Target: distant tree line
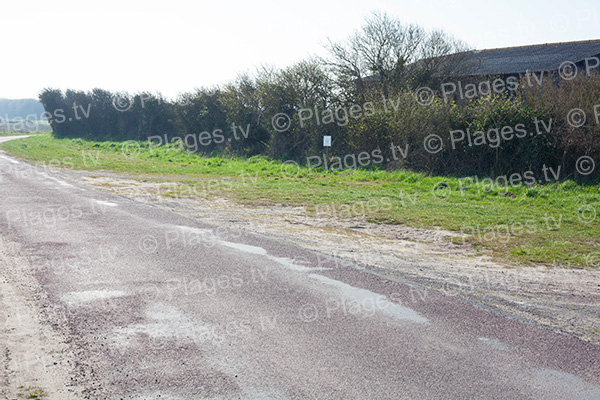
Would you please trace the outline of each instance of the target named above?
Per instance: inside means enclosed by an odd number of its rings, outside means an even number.
[[[32,99],[4,99],[0,98],[0,116],[4,121],[18,118],[31,120],[33,116],[37,116],[38,120],[44,112],[44,108],[38,100]]]
[[[406,25],[384,14],[374,14],[346,41],[328,43],[329,58],[312,58],[283,69],[262,68],[254,75],[242,75],[234,82],[212,89],[199,89],[173,100],[149,93],[127,94],[95,89],[90,92],[45,89],[39,98],[48,114],[56,137],[79,137],[94,140],[144,140],[159,136],[170,142],[203,132],[215,133],[233,140],[206,140],[197,152],[251,156],[260,154],[275,158],[306,162],[307,157],[323,154],[322,137],[329,134],[333,139],[332,155],[380,152],[382,161],[376,166],[387,168],[408,168],[438,174],[472,174],[496,176],[500,174],[562,166],[561,178],[588,179],[576,169],[576,161],[584,155],[598,162],[600,153],[600,130],[594,118],[594,103],[600,96],[600,78],[582,77],[550,88],[525,85],[519,90],[459,101],[443,99],[439,94],[440,84],[456,74],[463,62],[462,56],[469,47],[441,31],[429,32],[416,25]],[[566,118],[571,108],[581,108],[587,112],[587,122],[575,128]],[[499,132],[504,126],[512,127],[513,135]],[[243,127],[244,135],[234,135],[235,127]],[[435,138],[441,138],[442,146],[436,149]],[[431,93],[422,93],[423,86],[431,88]]]

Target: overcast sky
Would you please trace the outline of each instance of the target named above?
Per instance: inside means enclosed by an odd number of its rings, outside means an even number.
[[[415,22],[427,28],[441,28],[478,49],[581,40],[600,39],[600,2],[596,0],[547,1],[531,0],[345,0],[341,1],[309,0],[283,2],[262,0],[232,1],[153,0],[53,1],[3,0],[0,19],[0,34],[3,54],[0,70],[0,98],[36,98],[40,90],[46,87],[87,90],[98,87],[114,91],[142,91],[160,92],[169,97],[199,87],[206,87],[231,81],[241,72],[253,72],[260,64],[286,66],[314,54],[322,54],[327,38],[342,39],[351,34],[373,10],[383,11],[406,22]]]

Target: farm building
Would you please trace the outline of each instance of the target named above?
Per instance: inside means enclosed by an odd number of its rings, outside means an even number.
[[[560,73],[563,78],[576,74],[596,72],[600,71],[600,40],[583,41],[512,47],[471,51],[463,54],[461,65],[452,75],[456,77],[507,76],[517,76],[529,73]]]

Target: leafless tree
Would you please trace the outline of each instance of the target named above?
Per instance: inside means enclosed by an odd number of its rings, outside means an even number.
[[[429,33],[426,39],[422,44],[418,54],[420,58],[414,65],[414,72],[427,80],[434,79],[438,81],[442,81],[452,76],[459,76],[467,67],[470,60],[469,56],[471,48],[464,42],[453,37],[441,30],[434,30]]]
[[[396,87],[409,82],[411,74],[422,73],[422,69],[426,69],[427,75],[446,74],[458,59],[449,55],[466,51],[468,47],[442,31],[428,32],[419,25],[403,23],[398,19],[389,16],[385,13],[377,12],[366,18],[364,25],[344,42],[329,41],[328,48],[331,57],[324,62],[332,68],[340,84],[347,90],[354,88],[357,95],[361,98],[368,83],[376,82],[386,97],[391,87]]]

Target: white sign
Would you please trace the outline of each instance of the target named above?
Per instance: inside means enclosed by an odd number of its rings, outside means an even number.
[[[323,139],[323,146],[326,147],[331,147],[331,136],[324,136]]]

